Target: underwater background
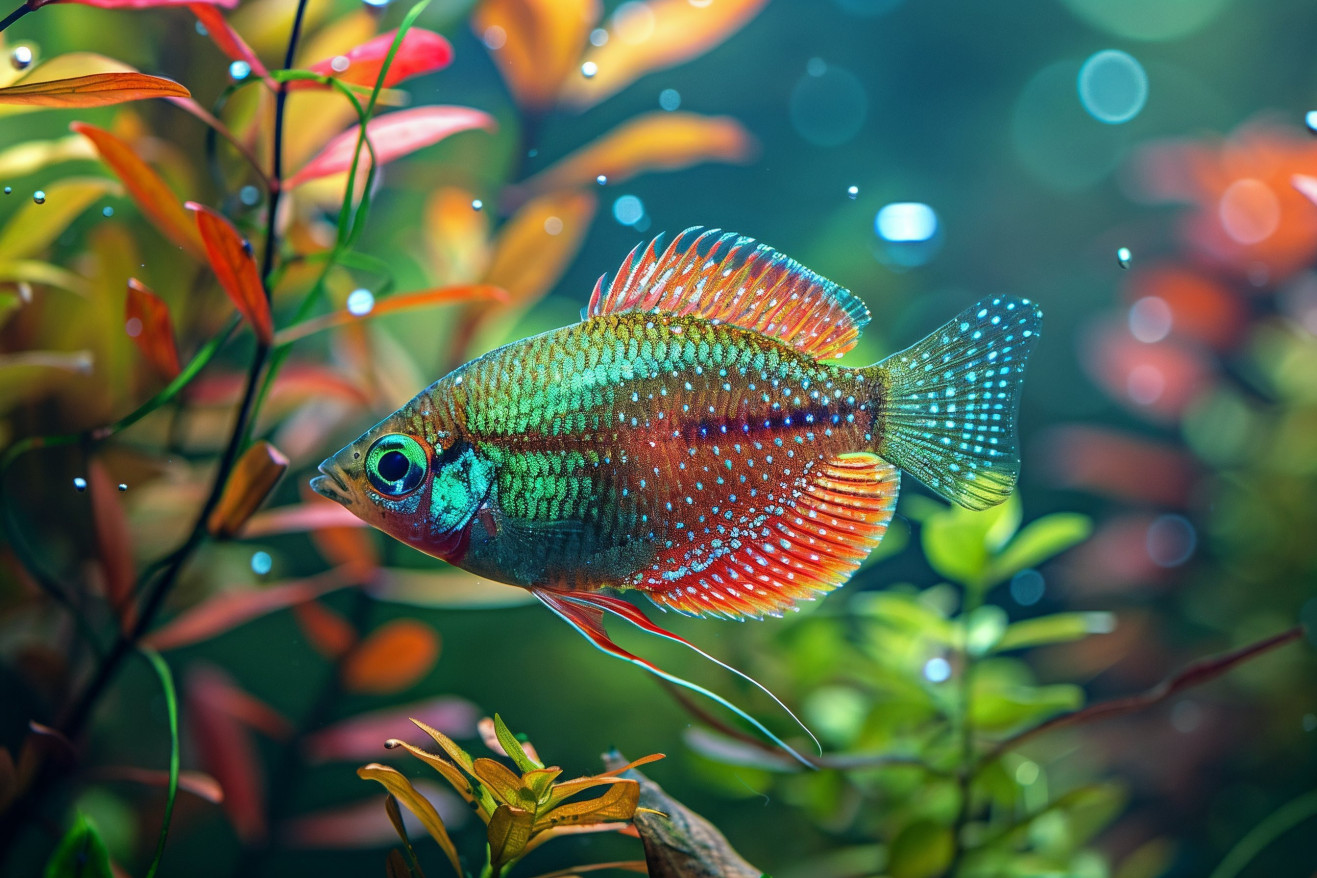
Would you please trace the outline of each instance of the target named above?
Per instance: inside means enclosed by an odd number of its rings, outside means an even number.
[[[296,0],[254,0],[204,7],[106,1],[34,8],[4,29],[0,94],[0,332],[0,875],[79,874],[68,857],[101,844],[121,874],[245,875],[379,875],[399,841],[362,764],[394,765],[435,805],[469,874],[480,874],[494,825],[387,737],[437,749],[407,718],[417,715],[476,756],[489,756],[494,713],[569,778],[603,772],[600,753],[667,756],[640,769],[727,839],[649,874],[815,876],[1308,876],[1317,873],[1317,546],[1317,7],[1299,0],[1063,0],[1023,5],[917,0],[483,0],[380,5],[310,0],[292,65],[342,77],[370,98],[383,50],[354,50],[402,25],[430,32],[378,95],[380,116],[439,106],[380,137],[378,173],[364,186],[325,147],[359,119],[343,92],[307,79],[276,113],[278,87],[260,75],[284,67]],[[981,297],[1010,294],[1040,302],[1046,317],[1021,404],[1022,477],[1014,499],[983,514],[951,509],[908,477],[889,535],[847,586],[781,619],[739,622],[662,615],[662,624],[765,684],[820,736],[820,771],[806,771],[733,717],[594,650],[520,590],[476,580],[344,518],[306,488],[317,464],[450,369],[500,344],[577,321],[595,282],[640,241],[700,224],[753,236],[856,293],[874,316],[847,365],[867,365],[914,342]],[[169,101],[33,103],[9,88],[125,69],[180,82],[214,122]],[[614,625],[618,643],[728,697],[808,754],[810,743],[765,694],[685,650]],[[569,875],[577,864],[644,860],[640,841],[615,832],[562,833],[505,874]],[[173,715],[183,779],[159,856]],[[453,874],[441,847],[416,823],[412,845],[427,875]],[[187,200],[223,215],[207,229]],[[267,185],[278,151],[286,186]]]

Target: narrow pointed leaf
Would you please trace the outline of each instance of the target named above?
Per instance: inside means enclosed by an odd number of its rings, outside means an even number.
[[[212,535],[223,538],[234,536],[263,502],[288,467],[288,459],[268,442],[261,440],[252,444],[236,463],[219,501],[207,522]]]
[[[173,192],[159,175],[140,158],[134,148],[110,132],[82,122],[74,122],[69,126],[72,130],[88,138],[96,148],[102,159],[122,182],[139,208],[165,237],[198,257],[204,256],[205,250],[195,224],[189,217]]]
[[[376,694],[392,694],[409,688],[430,672],[439,655],[440,643],[437,633],[429,626],[413,620],[399,619],[379,627],[355,649],[342,666],[342,679],[344,687],[350,692]]]
[[[494,719],[487,717],[482,717],[477,724],[477,730],[486,747],[496,754],[508,757],[509,753],[502,742]],[[528,768],[523,769],[518,765],[519,770],[526,771],[542,767],[538,754],[533,745],[528,741],[516,741],[529,761]]]
[[[646,73],[674,66],[699,56],[721,43],[753,18],[766,4],[768,0],[719,0],[715,3],[697,5],[686,0],[650,0],[646,5],[645,16],[617,15],[608,24],[609,38],[604,45],[587,49],[583,61],[596,64],[597,73],[591,77],[578,76],[566,78],[562,94],[564,101],[580,109],[594,105],[625,87]]]
[[[487,835],[490,852],[491,865],[499,866],[506,865],[521,856],[530,840],[534,818],[533,812],[501,804],[494,812],[487,827]]]
[[[54,164],[69,161],[95,158],[96,154],[90,143],[84,138],[76,135],[50,140],[27,140],[0,151],[0,179],[10,179],[30,174]]]
[[[472,24],[477,36],[482,38],[496,27],[505,36],[502,44],[490,51],[512,93],[522,107],[534,110],[545,109],[554,102],[564,79],[579,75],[581,54],[598,16],[598,0],[485,0],[477,6],[472,18]]]
[[[249,243],[238,232],[229,221],[212,209],[194,202],[188,202],[184,207],[195,212],[196,222],[211,266],[224,290],[253,329],[261,343],[269,345],[273,340],[273,326],[268,295],[265,289]]]
[[[522,772],[545,768],[543,764],[536,759],[530,757],[522,744],[510,730],[502,720],[500,716],[496,713],[493,720],[496,737],[504,752]]]
[[[577,253],[594,214],[597,201],[591,193],[559,192],[538,198],[524,205],[500,231],[485,281],[506,290],[515,305],[534,303],[556,283]]]
[[[97,553],[105,579],[106,598],[124,623],[129,623],[128,613],[136,578],[136,573],[132,552],[132,539],[125,514],[115,484],[99,461],[93,461],[89,468],[88,478]]]
[[[555,808],[568,799],[585,791],[599,787],[615,785],[621,781],[618,777],[607,774],[582,777],[554,784],[549,797],[541,810],[546,812]]]
[[[315,601],[309,601],[293,605],[293,614],[304,637],[323,657],[331,661],[336,660],[349,650],[357,641],[356,630],[342,615]]]
[[[370,787],[369,798],[300,815],[284,822],[279,828],[279,836],[289,846],[301,849],[344,850],[380,848],[398,841],[400,836],[375,790]],[[452,828],[466,817],[466,805],[437,783],[424,781],[414,781],[414,788],[431,803],[447,827]],[[411,836],[424,831],[419,821],[408,812],[404,816],[404,830]]]
[[[343,587],[345,583],[335,577],[323,577],[291,582],[259,589],[223,592],[208,599],[183,613],[145,638],[145,643],[162,651],[202,642],[238,627],[244,623],[276,611],[317,598],[330,591]]]
[[[584,801],[567,803],[553,809],[536,820],[536,826],[552,827],[567,825],[582,825],[619,820],[630,820],[634,816],[639,800],[639,786],[636,781],[628,779],[618,779],[599,797]]]
[[[95,775],[99,778],[137,783],[152,787],[167,788],[169,781],[169,773],[163,770],[142,768],[134,766],[110,766],[96,770]],[[224,797],[222,788],[215,778],[203,772],[183,770],[178,775],[178,789],[213,804],[221,803]]]
[[[0,104],[14,104],[55,108],[83,108],[103,106],[154,98],[177,97],[190,98],[190,92],[181,85],[171,80],[133,72],[120,72],[99,74],[35,83],[22,83],[0,89]]]
[[[214,4],[189,2],[189,9],[204,27],[209,38],[230,60],[246,62],[257,76],[264,78],[268,76],[268,71],[254,52],[229,24]]]
[[[293,732],[293,725],[283,714],[242,688],[225,672],[216,667],[203,665],[192,672],[189,679],[192,688],[204,698],[209,706],[240,723],[245,727],[262,733],[272,739],[281,740],[288,738]]]
[[[244,537],[255,538],[276,534],[305,532],[325,528],[348,527],[363,527],[367,524],[338,503],[317,501],[265,510],[253,516],[244,529]]]
[[[71,3],[105,9],[118,10],[131,10],[188,5],[194,5],[199,0],[35,0],[31,5],[36,8],[54,3]],[[209,3],[227,8],[235,8],[238,4],[238,0],[200,0],[200,2]]]
[[[373,780],[381,784],[418,818],[431,836],[438,843],[459,877],[464,874],[454,845],[438,813],[432,804],[416,790],[407,778],[395,769],[375,763],[358,768],[358,775],[364,779]]]
[[[280,345],[289,344],[317,332],[343,326],[355,325],[364,320],[385,315],[418,309],[470,302],[500,302],[508,300],[508,294],[499,287],[487,284],[469,284],[393,295],[376,302],[368,314],[356,315],[345,309],[307,320],[282,330],[275,337],[275,344]]]
[[[482,786],[476,786],[456,766],[439,756],[400,740],[391,739],[387,742],[389,747],[401,747],[409,753],[424,762],[440,774],[466,802],[470,805],[485,819],[489,818],[497,804],[489,792]]]
[[[135,278],[130,278],[127,285],[128,289],[125,310],[127,333],[144,356],[165,377],[171,379],[179,374],[181,367],[174,337],[171,317],[168,305],[143,283]]]
[[[386,878],[413,878],[401,851],[395,848],[390,850],[387,856],[386,863]]]
[[[73,825],[61,840],[45,867],[44,878],[112,878],[113,874],[107,849],[98,832],[82,815],[78,813]]]
[[[391,87],[409,78],[445,68],[451,63],[453,56],[452,45],[442,35],[420,28],[412,27],[406,32],[385,76],[382,87]],[[324,76],[334,77],[344,83],[372,88],[379,79],[379,75],[397,34],[396,29],[380,35],[337,56],[325,59],[310,66],[311,71]],[[315,82],[295,82],[292,87],[314,86]]]
[[[496,126],[494,119],[482,111],[460,106],[425,106],[389,113],[371,120],[367,125],[366,132],[380,163],[386,163],[436,143],[456,133],[477,129],[492,131]],[[308,181],[348,171],[355,156],[360,129],[358,125],[335,138],[288,181],[287,186],[292,188]],[[369,155],[363,146],[360,168],[369,168]]]
[[[216,671],[210,669],[189,675],[187,686],[186,711],[199,762],[204,769],[219,782],[224,794],[222,806],[239,837],[248,843],[260,841],[266,836],[265,785],[257,751],[248,728],[233,717],[225,705],[227,694],[218,684]]]
[[[655,112],[631,119],[527,181],[520,189],[531,195],[553,190],[594,184],[598,175],[605,175],[610,184],[621,183],[647,171],[680,169],[704,162],[745,163],[755,151],[754,139],[737,120],[730,117],[713,117],[690,113]]]
[[[309,762],[346,761],[379,757],[386,741],[397,733],[400,723],[405,723],[409,717],[415,717],[432,726],[440,727],[457,736],[470,736],[478,713],[471,702],[455,696],[440,696],[434,698],[352,716],[309,734],[303,741],[303,752]]]
[[[520,777],[501,763],[491,759],[482,757],[474,760],[473,767],[476,776],[494,796],[502,802],[517,807],[534,807],[536,798],[532,792],[523,786]]]

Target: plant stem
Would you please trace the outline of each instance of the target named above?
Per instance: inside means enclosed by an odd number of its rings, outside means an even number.
[[[26,2],[22,4],[0,21],[0,32],[2,32],[14,23],[30,12],[35,11],[34,7],[29,6]]]
[[[956,775],[960,797],[959,808],[952,826],[953,856],[943,875],[947,878],[953,878],[957,872],[966,852],[962,836],[971,816],[972,783],[975,773],[975,757],[971,716],[972,704],[972,680],[975,658],[969,647],[969,629],[972,615],[982,605],[983,588],[967,587],[961,615],[961,639],[962,669],[959,682],[959,694],[958,729],[961,751],[961,763]]]

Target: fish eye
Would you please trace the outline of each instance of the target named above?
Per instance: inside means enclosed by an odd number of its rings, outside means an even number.
[[[389,434],[378,439],[367,452],[366,475],[373,488],[381,494],[391,497],[398,497],[416,490],[424,479],[428,468],[428,459],[424,447],[414,437],[404,434]]]

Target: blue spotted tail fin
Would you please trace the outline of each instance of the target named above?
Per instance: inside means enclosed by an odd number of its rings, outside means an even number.
[[[878,396],[883,425],[876,450],[881,457],[907,471],[944,498],[970,509],[985,509],[1001,502],[1011,493],[1018,478],[1019,458],[1016,421],[1026,362],[1038,337],[1042,314],[1038,306],[1026,299],[1002,297],[982,300],[910,348],[890,356],[873,367],[879,382]]]

